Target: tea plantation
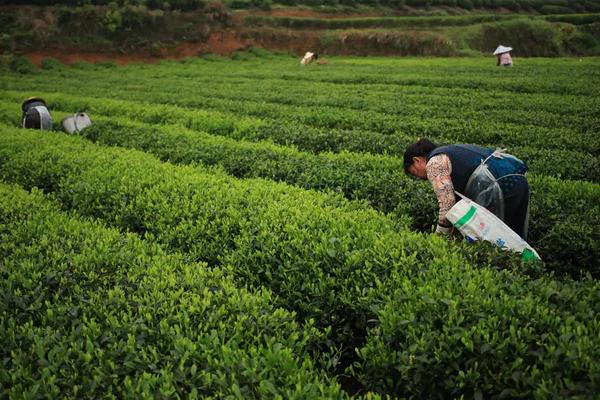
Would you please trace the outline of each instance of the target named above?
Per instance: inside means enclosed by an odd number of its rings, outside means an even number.
[[[152,64],[61,64],[51,59],[25,74],[0,71],[0,397],[5,398],[395,398],[594,398],[600,391],[600,84],[600,58],[516,59],[514,68],[495,67],[495,58],[331,58],[327,64],[301,67],[298,59],[254,50],[223,58],[213,56]],[[433,234],[438,204],[429,183],[405,176],[401,157],[407,144],[426,136],[439,144],[472,143],[505,149],[528,163],[531,190],[529,241],[544,261],[525,262],[516,254]],[[19,129],[22,101],[31,96],[43,97],[53,115],[54,132]],[[87,112],[94,124],[73,136],[60,131],[60,119],[79,111]]]

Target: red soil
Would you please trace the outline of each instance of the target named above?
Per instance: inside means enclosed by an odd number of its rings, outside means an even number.
[[[174,60],[197,56],[208,53],[223,55],[229,55],[238,50],[247,48],[250,44],[242,40],[238,39],[233,31],[228,30],[212,33],[207,41],[202,43],[183,43],[173,48],[165,48],[155,55],[146,53],[132,54],[127,54],[104,52],[76,52],[59,49],[50,49],[31,52],[24,54],[31,59],[33,63],[39,67],[45,58],[54,58],[66,64],[70,64],[79,61],[84,61],[92,63],[104,61],[111,61],[121,65],[135,62],[152,63],[167,59],[174,59]]]
[[[112,61],[121,64],[125,64],[133,62],[156,62],[158,58],[147,56],[149,55],[127,55],[115,53],[87,52],[74,52],[63,50],[43,50],[26,53],[25,55],[30,58],[33,63],[39,67],[45,58],[54,58],[66,64],[70,64],[79,61],[84,61],[92,63],[103,61]]]
[[[221,55],[229,55],[238,50],[242,50],[253,45],[274,49],[293,51],[300,54],[315,45],[319,41],[308,33],[287,35],[290,37],[270,37],[267,32],[265,37],[253,39],[250,35],[244,34],[243,23],[243,18],[251,13],[247,11],[238,11],[232,13],[234,24],[232,28],[212,33],[206,42],[193,42],[183,43],[173,48],[164,48],[157,52],[133,53],[127,54],[95,51],[91,52],[70,51],[63,49],[47,49],[25,53],[35,65],[40,66],[44,58],[53,58],[67,64],[82,61],[93,63],[105,61],[111,61],[121,65],[136,62],[151,63],[166,59],[180,59],[210,53]],[[348,14],[344,13],[332,14],[312,10],[280,8],[268,11],[253,11],[252,15],[303,17],[326,18],[368,17],[380,16],[376,13],[360,13]]]

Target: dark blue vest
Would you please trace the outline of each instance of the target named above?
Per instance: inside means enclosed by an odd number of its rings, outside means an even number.
[[[469,178],[476,168],[480,165],[482,161],[493,153],[493,149],[487,148],[480,146],[469,144],[458,144],[438,147],[429,153],[427,157],[427,162],[433,156],[441,154],[446,154],[450,159],[452,166],[451,178],[455,190],[463,194],[466,184]]]

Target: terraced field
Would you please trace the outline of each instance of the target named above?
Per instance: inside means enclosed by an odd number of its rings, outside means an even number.
[[[600,59],[517,59],[514,68],[495,68],[493,59],[332,58],[327,65],[302,68],[294,58],[240,52],[234,59],[210,57],[148,65],[81,64],[70,67],[50,62],[34,75],[3,73],[0,82],[0,225],[1,356],[0,384],[2,396],[227,397],[250,398],[441,397],[592,397],[600,388],[600,320],[598,316],[600,264]],[[407,144],[426,136],[441,144],[467,142],[505,149],[528,162],[532,191],[529,241],[545,261],[525,264],[517,255],[432,234],[438,205],[428,184],[404,175],[401,157]],[[18,129],[21,102],[30,95],[45,98],[55,119],[56,133]],[[77,111],[87,111],[95,124],[74,137],[58,131],[60,118]]]

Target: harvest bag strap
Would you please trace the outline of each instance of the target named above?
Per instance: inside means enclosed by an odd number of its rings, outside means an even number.
[[[496,150],[481,162],[481,164],[486,164],[489,159],[494,156],[498,156],[496,155],[499,154],[505,153],[506,149],[496,149]],[[523,174],[517,173],[513,173],[511,174],[507,174],[500,177],[495,180],[497,182],[501,179],[511,176],[526,176]],[[462,197],[465,198],[464,196],[455,191],[458,194]]]
[[[472,206],[470,206],[469,210],[453,225],[457,228],[461,227],[470,221],[476,213],[477,211],[476,207]],[[455,190],[455,194],[459,196],[461,199],[465,199],[470,201],[473,202],[473,201],[464,195]]]

